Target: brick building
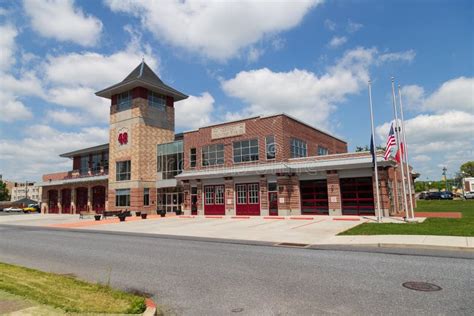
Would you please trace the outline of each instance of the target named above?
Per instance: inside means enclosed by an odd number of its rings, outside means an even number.
[[[43,175],[43,212],[72,213],[83,211],[123,210],[155,212],[162,209],[170,212],[181,210],[186,214],[201,215],[254,215],[259,216],[316,214],[327,215],[373,215],[375,203],[372,158],[368,152],[348,153],[345,141],[284,114],[254,117],[202,127],[197,130],[174,134],[174,103],[186,99],[186,95],[164,84],[143,61],[121,82],[96,93],[97,95],[111,100],[109,143],[60,155],[73,160],[73,171]],[[386,161],[378,154],[381,202],[385,215],[402,215],[400,171],[394,161]]]

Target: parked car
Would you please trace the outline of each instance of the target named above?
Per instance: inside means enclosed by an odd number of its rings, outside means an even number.
[[[470,191],[472,192],[465,192],[464,197],[466,199],[474,199],[474,191]]]
[[[428,192],[421,192],[418,197],[420,199],[426,199],[428,194],[430,193]]]
[[[453,198],[453,196],[451,192],[429,192],[425,198],[427,200],[452,200]]]
[[[23,209],[16,207],[10,207],[5,209],[4,208],[4,212],[22,212],[23,210]]]
[[[23,208],[23,212],[26,213],[31,213],[40,212],[40,209],[38,204],[29,204],[27,207]]]

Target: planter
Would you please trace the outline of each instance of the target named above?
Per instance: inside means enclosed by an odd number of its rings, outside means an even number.
[[[141,216],[142,219],[146,219],[147,217],[147,213],[142,213]]]
[[[165,217],[166,215],[166,211],[164,210],[160,210],[159,213],[161,217]]]
[[[96,221],[100,221],[101,219],[101,215],[94,215],[94,217]]]
[[[182,213],[182,211],[181,210],[177,210],[175,211],[176,215],[181,215]]]
[[[119,220],[121,221],[119,222],[124,222],[126,218],[126,215],[124,214],[120,214],[122,215],[118,215]]]
[[[141,216],[141,212],[138,211],[134,213],[137,215],[135,216],[140,217]]]

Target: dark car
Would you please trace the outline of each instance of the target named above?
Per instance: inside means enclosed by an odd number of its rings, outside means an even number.
[[[426,195],[425,199],[428,200],[452,200],[453,198],[453,196],[451,192],[430,192]]]

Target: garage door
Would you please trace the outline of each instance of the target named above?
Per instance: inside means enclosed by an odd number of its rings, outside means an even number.
[[[204,211],[205,215],[225,215],[224,194],[224,185],[212,185],[204,187]]]
[[[302,181],[300,182],[301,200],[301,208],[302,214],[323,215],[328,215],[329,213],[328,203],[327,180],[314,180]]]
[[[248,184],[236,184],[235,188],[236,196],[236,215],[244,215],[259,216],[260,214],[259,183],[250,183]]]
[[[340,183],[342,207],[342,211],[343,215],[374,215],[374,202],[372,178],[370,177],[362,177],[360,178],[344,178],[340,179]]]

